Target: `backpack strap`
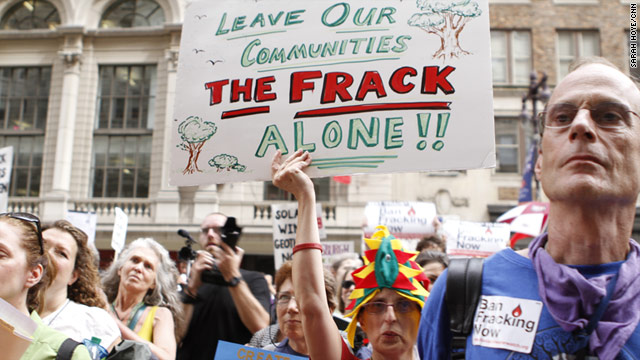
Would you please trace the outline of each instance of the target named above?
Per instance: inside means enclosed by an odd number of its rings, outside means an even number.
[[[482,282],[483,258],[465,258],[463,259],[452,259],[449,265],[447,278],[445,300],[450,317],[450,328],[452,336],[451,349],[452,359],[463,359],[465,355],[466,341],[472,330],[474,314],[481,294],[482,286]]]
[[[68,360],[72,359],[73,354],[77,346],[82,344],[79,342],[77,342],[70,338],[68,338],[64,340],[64,341],[60,346],[57,353],[56,358],[56,360]]]

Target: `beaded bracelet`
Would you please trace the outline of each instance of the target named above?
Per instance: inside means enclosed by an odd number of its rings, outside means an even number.
[[[304,243],[302,244],[298,244],[293,247],[292,254],[294,254],[297,252],[301,250],[310,249],[315,249],[320,250],[321,254],[323,251],[323,249],[321,244],[317,243]]]

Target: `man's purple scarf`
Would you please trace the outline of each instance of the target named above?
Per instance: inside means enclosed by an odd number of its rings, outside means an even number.
[[[569,332],[585,328],[598,305],[606,292],[606,285],[612,274],[587,279],[575,269],[565,265],[556,263],[543,247],[547,241],[546,233],[534,239],[529,247],[529,256],[533,263],[538,279],[538,291],[549,312],[562,329]],[[613,295],[596,329],[591,335],[589,341],[589,349],[602,360],[614,359],[640,322],[640,246],[630,238],[630,251],[625,262],[621,265]]]

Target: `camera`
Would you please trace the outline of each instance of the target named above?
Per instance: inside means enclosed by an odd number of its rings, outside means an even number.
[[[190,261],[195,260],[196,256],[196,251],[192,249],[192,243],[195,243],[195,241],[185,229],[179,229],[177,233],[182,237],[186,238],[185,242],[185,246],[180,249],[178,253],[178,259],[185,261]]]
[[[239,226],[237,226],[235,217],[228,217],[224,225],[221,229],[221,233],[220,234],[222,241],[234,250],[242,230]],[[213,269],[204,271],[202,274],[202,281],[216,285],[227,286],[229,285],[215,265]]]

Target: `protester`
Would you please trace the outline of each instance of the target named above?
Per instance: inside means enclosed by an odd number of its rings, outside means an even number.
[[[192,267],[188,285],[183,294],[185,321],[189,325],[177,355],[177,359],[186,360],[210,360],[214,358],[219,340],[245,345],[251,338],[253,333],[268,326],[270,293],[264,276],[260,272],[248,271],[240,268],[244,250],[237,246],[233,249],[223,242],[221,236],[222,228],[227,220],[227,216],[220,213],[212,213],[202,221],[199,242],[204,251],[198,251],[197,257]],[[222,276],[224,284],[204,283],[202,277],[203,272],[214,270],[214,264],[218,274]]]
[[[356,287],[351,296],[356,302],[350,314],[353,318],[347,330],[352,347],[357,323],[361,324],[373,348],[372,359],[412,359],[416,357],[415,346],[420,314],[427,293],[419,282],[426,278],[417,264],[411,260],[418,254],[404,252],[400,241],[395,239],[384,226],[378,228],[372,239],[366,239],[370,250],[367,254],[368,264],[357,271],[354,276],[357,281]],[[314,335],[306,337],[308,351],[311,359],[356,359],[342,339],[331,315],[327,310],[326,297],[323,286],[323,276],[321,250],[316,219],[316,204],[313,183],[304,171],[312,161],[309,153],[299,150],[283,162],[280,150],[274,157],[272,164],[273,183],[278,187],[293,194],[298,201],[298,221],[295,246],[293,250],[293,284],[301,314],[303,332]]]
[[[347,253],[341,255],[332,263],[331,267],[331,271],[335,279],[338,280],[343,278],[347,268],[353,269],[361,267],[363,264],[359,254],[355,253]],[[341,294],[337,294],[338,298]]]
[[[51,284],[46,290],[44,307],[40,314],[44,323],[79,342],[96,337],[101,340],[100,345],[109,350],[120,341],[120,330],[111,315],[105,310],[106,304],[101,294],[100,285],[100,279],[94,262],[93,255],[87,244],[87,235],[67,221],[59,220],[50,225],[44,226],[42,234],[45,246],[56,269],[56,275]]]
[[[416,251],[421,252],[426,250],[430,250],[439,251],[444,253],[446,248],[444,240],[441,235],[435,234],[434,235],[426,236],[421,239],[416,246]]]
[[[338,283],[340,284],[340,290],[337,295],[338,301],[338,308],[337,310],[341,316],[347,315],[348,311],[345,311],[347,307],[351,302],[350,298],[349,298],[352,292],[355,288],[355,283],[353,280],[352,272],[357,269],[355,268],[349,267],[345,269],[342,277]]]
[[[292,262],[289,261],[284,263],[277,272],[275,278],[275,283],[277,292],[276,299],[276,308],[279,328],[285,338],[277,344],[268,345],[264,348],[268,350],[299,356],[306,356],[308,355],[304,332],[301,322],[300,311],[298,307],[296,293],[293,287],[292,278]],[[327,302],[327,312],[332,313],[336,306],[334,299],[336,290],[334,277],[328,271],[324,271],[323,276],[324,286]]]
[[[68,337],[44,324],[35,310],[43,310],[44,292],[55,276],[55,270],[49,266],[49,253],[45,251],[41,232],[39,219],[34,215],[26,213],[5,213],[0,215],[0,297],[26,316],[31,312],[31,318],[37,325],[32,341],[21,359],[39,360],[44,359],[55,359],[61,345]],[[74,349],[72,360],[91,359],[84,345],[80,345]]]
[[[103,284],[112,311],[124,339],[145,343],[149,346],[153,354],[160,360],[176,358],[176,330],[181,326],[182,312],[176,288],[177,270],[166,249],[154,240],[149,238],[140,238],[129,244],[112,264],[104,275]]]
[[[429,281],[429,285],[427,286],[427,290],[431,292],[433,285],[437,279],[448,266],[449,262],[448,256],[444,253],[436,250],[423,250],[416,259],[416,263],[418,263],[422,268],[424,273],[427,277]]]
[[[543,131],[535,171],[550,202],[548,231],[533,240],[528,249],[515,252],[508,248],[485,260],[482,280],[482,298],[477,309],[473,335],[466,339],[466,359],[556,359],[591,358],[604,360],[617,359],[638,359],[640,352],[640,246],[631,238],[640,183],[640,91],[633,81],[604,59],[591,59],[577,64],[557,86],[541,118]],[[422,316],[419,338],[420,355],[425,359],[444,359],[450,356],[449,316],[445,303],[446,281],[438,280]]]

